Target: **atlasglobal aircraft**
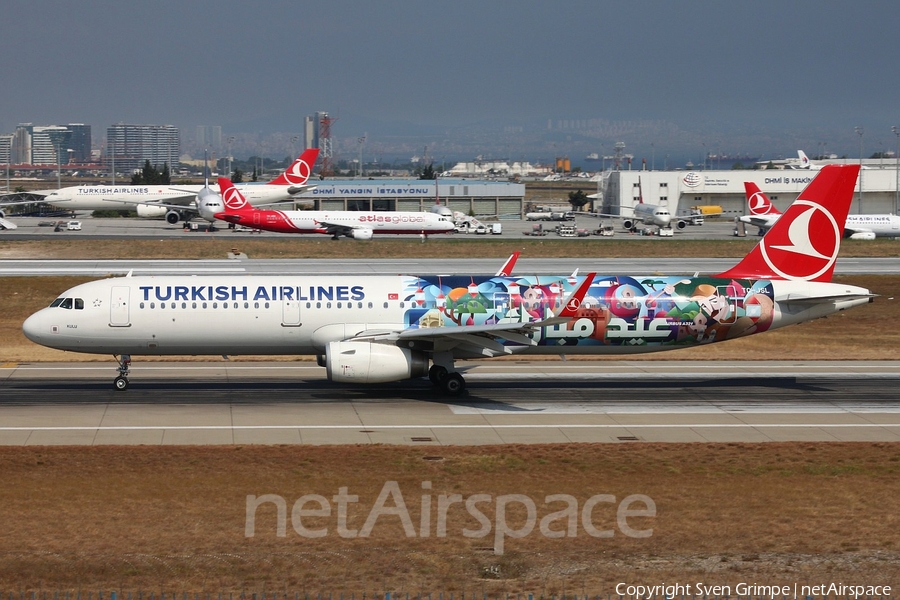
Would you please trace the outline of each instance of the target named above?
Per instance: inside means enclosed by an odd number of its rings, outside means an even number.
[[[859,166],[824,167],[759,244],[733,268],[713,276],[680,277],[627,275],[471,276],[148,276],[111,278],[82,284],[62,293],[50,306],[30,316],[23,325],[24,335],[38,344],[67,351],[114,354],[120,366],[115,389],[127,389],[131,355],[253,355],[314,354],[332,382],[368,384],[428,376],[441,391],[452,395],[462,393],[466,383],[455,367],[455,360],[522,354],[631,354],[675,349],[720,342],[814,319],[870,302],[874,295],[865,288],[830,282]]]
[[[170,224],[176,224],[181,219],[187,220],[198,214],[209,222],[215,222],[214,214],[224,209],[217,193],[206,185],[117,185],[68,186],[57,190],[37,191],[31,193],[44,196],[44,202],[63,209],[76,211],[122,209],[124,205],[135,205],[139,217],[165,217]],[[307,149],[279,177],[264,184],[237,184],[251,205],[263,205],[287,200],[316,186],[306,185],[319,153],[319,149]]]
[[[281,233],[314,233],[330,235],[336,240],[343,236],[359,240],[371,240],[374,234],[415,234],[426,235],[451,232],[455,229],[452,218],[431,212],[363,211],[287,211],[254,209],[241,193],[227,178],[220,178],[218,182],[224,202],[224,210],[215,214],[217,219],[252,228]]]
[[[855,240],[873,240],[877,237],[900,237],[900,217],[892,214],[849,214],[844,224],[843,231],[843,237]],[[772,203],[766,194],[753,182],[745,182],[745,189],[750,215],[740,216],[739,221],[757,226],[761,236],[780,218],[782,214]]]

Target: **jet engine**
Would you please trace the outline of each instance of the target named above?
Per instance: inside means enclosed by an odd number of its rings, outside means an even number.
[[[345,383],[381,383],[428,376],[428,358],[424,353],[391,345],[354,341],[331,342],[326,345],[325,362],[327,377],[330,381]]]
[[[373,229],[363,228],[361,229],[353,229],[350,233],[350,238],[358,240],[371,240],[373,236]]]
[[[854,240],[861,240],[870,241],[875,239],[876,237],[875,233],[870,231],[865,232],[856,232],[849,236],[849,239]]]
[[[139,217],[146,218],[157,218],[166,214],[168,210],[166,207],[145,205],[146,204],[138,204],[136,207],[136,211]]]
[[[635,221],[630,219],[627,219],[623,221],[623,227],[627,230],[631,230],[633,229],[635,225]]]
[[[165,219],[168,223],[173,225],[177,224],[181,217],[180,213],[174,210],[170,210],[165,214]]]
[[[0,210],[0,219],[2,219],[6,217],[6,215],[4,211],[2,210]]]
[[[687,224],[687,221],[679,219],[675,222],[675,226],[678,230],[682,230],[686,228]]]

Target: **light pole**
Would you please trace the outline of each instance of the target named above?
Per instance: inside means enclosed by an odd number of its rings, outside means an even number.
[[[362,157],[363,147],[366,141],[367,135],[366,132],[363,136],[358,138],[359,148],[359,161],[357,171],[357,176],[362,179]]]
[[[61,150],[60,143],[58,140],[56,146],[57,170],[57,177],[58,189],[61,189],[61,179],[60,175],[61,167],[61,161],[60,156]]]
[[[227,138],[228,152],[228,176],[229,178],[233,176],[233,160],[232,151],[233,143],[235,140],[235,136],[230,136]]]
[[[655,148],[654,143],[651,143],[651,171],[655,171]]]
[[[863,149],[863,138],[864,130],[862,126],[858,126],[853,129],[859,136],[860,143],[859,160],[860,169],[859,174],[859,185],[858,208],[858,213],[861,214],[862,212],[863,179],[862,163]]]

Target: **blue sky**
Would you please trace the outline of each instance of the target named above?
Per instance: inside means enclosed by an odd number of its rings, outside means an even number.
[[[162,123],[188,128],[201,124],[220,124],[228,131],[299,131],[303,116],[322,109],[340,117],[340,133],[354,138],[363,132],[426,131],[490,124],[544,123],[559,119],[605,119],[612,122],[649,121],[677,128],[684,144],[723,145],[722,137],[784,136],[786,152],[797,143],[818,144],[828,140],[829,151],[859,153],[853,126],[865,127],[867,151],[897,146],[890,125],[900,125],[898,64],[900,5],[889,1],[855,2],[581,2],[459,0],[449,3],[402,0],[386,3],[335,0],[330,2],[166,0],[142,3],[101,0],[84,3],[56,0],[7,0],[0,25],[3,93],[0,103],[0,130],[11,131],[20,121],[38,124],[85,122],[100,130],[113,122]]]

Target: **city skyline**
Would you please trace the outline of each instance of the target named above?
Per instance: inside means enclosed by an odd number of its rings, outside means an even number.
[[[432,149],[435,154],[472,159],[474,152],[516,159],[588,152],[609,153],[615,141],[624,141],[630,152],[649,161],[676,154],[697,162],[706,153],[793,154],[797,148],[855,156],[862,140],[864,155],[897,148],[891,126],[900,124],[895,101],[900,85],[889,69],[898,59],[893,29],[895,5],[882,0],[849,6],[835,2],[761,2],[743,6],[706,1],[685,5],[656,1],[635,5],[601,2],[575,2],[556,7],[537,2],[479,3],[468,0],[440,8],[405,0],[388,8],[345,0],[307,7],[279,0],[249,7],[229,2],[158,3],[122,9],[107,3],[75,5],[57,0],[11,1],[0,28],[0,51],[13,59],[0,68],[17,93],[5,95],[0,112],[0,131],[11,132],[20,121],[41,124],[84,122],[100,133],[115,123],[170,124],[180,128],[185,145],[197,126],[221,126],[224,135],[282,146],[277,155],[290,153],[290,137],[301,134],[303,117],[322,109],[337,118],[334,137],[348,147],[335,149],[350,155],[356,139],[367,134],[367,153]],[[556,127],[556,123],[602,122],[593,129]],[[41,22],[23,27],[38,10]],[[278,132],[288,140],[267,140]],[[853,130],[862,126],[862,139]]]

